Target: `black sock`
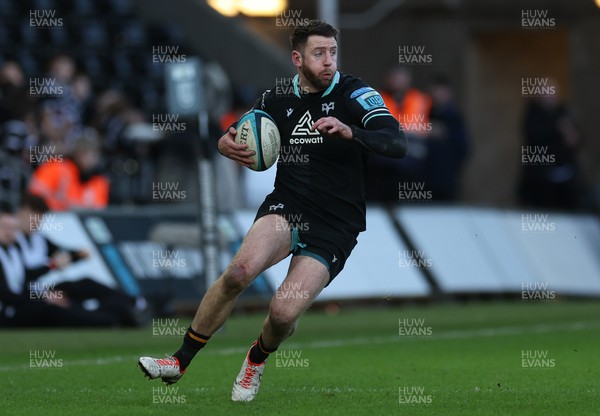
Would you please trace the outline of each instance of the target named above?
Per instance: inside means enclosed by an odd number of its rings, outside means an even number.
[[[184,371],[198,352],[201,349],[205,346],[210,337],[195,332],[190,325],[183,339],[183,343],[179,350],[172,355],[179,360],[181,371]]]
[[[266,347],[262,339],[262,335],[260,335],[255,345],[250,349],[249,356],[249,361],[255,364],[262,364],[269,356],[269,355],[277,350],[277,347],[273,348]]]

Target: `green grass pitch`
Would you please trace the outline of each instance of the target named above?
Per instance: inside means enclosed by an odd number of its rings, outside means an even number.
[[[260,393],[253,403],[230,403],[231,385],[238,372],[247,348],[257,335],[264,315],[234,316],[198,356],[180,382],[168,388],[159,382],[146,380],[136,366],[137,356],[171,354],[180,344],[181,336],[171,334],[190,324],[188,319],[164,321],[136,330],[0,330],[0,415],[371,415],[600,415],[600,303],[596,301],[554,301],[542,303],[504,302],[437,305],[406,308],[363,309],[341,309],[339,314],[308,313],[302,319],[296,333],[267,364]]]

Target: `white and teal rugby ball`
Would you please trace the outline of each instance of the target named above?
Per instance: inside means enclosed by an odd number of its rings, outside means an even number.
[[[276,161],[279,154],[281,141],[279,131],[274,121],[269,114],[260,110],[250,110],[239,119],[235,139],[236,143],[248,145],[248,150],[256,152],[251,158],[254,162],[249,168],[256,171],[263,171],[269,169]]]

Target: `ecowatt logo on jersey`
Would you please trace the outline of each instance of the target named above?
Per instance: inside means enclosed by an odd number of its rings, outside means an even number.
[[[320,134],[317,130],[312,130],[311,127],[314,123],[311,115],[308,109],[302,116],[294,128],[292,132],[292,138],[290,140],[290,145],[299,144],[318,144],[323,143],[323,139]],[[300,137],[293,137],[294,136],[302,136]]]

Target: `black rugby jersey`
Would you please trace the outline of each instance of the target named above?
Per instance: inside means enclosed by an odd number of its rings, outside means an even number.
[[[326,90],[315,93],[301,93],[296,74],[289,89],[278,87],[266,91],[257,101],[254,108],[265,111],[276,121],[281,137],[281,145],[274,188],[274,194],[283,194],[291,203],[304,209],[312,216],[317,216],[335,226],[342,227],[344,231],[357,233],[366,229],[365,212],[365,189],[368,149],[357,141],[323,136],[318,131],[309,129],[315,121],[323,117],[332,116],[351,127],[355,134],[377,135],[382,140],[390,140],[394,134],[399,134],[399,124],[386,108],[382,98],[376,91],[358,78],[336,72],[330,85]]]

